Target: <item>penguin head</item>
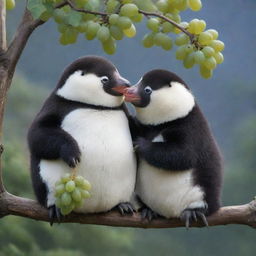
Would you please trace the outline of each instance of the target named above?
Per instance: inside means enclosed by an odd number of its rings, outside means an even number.
[[[154,125],[175,120],[187,116],[195,105],[195,100],[190,90],[183,80],[173,73],[166,70],[157,69],[148,72],[141,78],[137,84],[125,90],[125,100],[132,103],[136,107],[137,117],[141,123],[149,125]]]
[[[56,90],[57,95],[64,98],[68,100],[89,104],[100,106],[109,107],[116,107],[121,105],[124,98],[122,93],[125,87],[126,88],[130,85],[129,81],[123,78],[119,73],[116,67],[112,63],[105,59],[101,57],[95,56],[87,56],[78,59],[66,68],[58,83]]]

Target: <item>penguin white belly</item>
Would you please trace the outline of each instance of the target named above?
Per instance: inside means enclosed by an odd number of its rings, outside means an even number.
[[[195,208],[204,206],[204,202],[203,200],[204,194],[202,190],[199,186],[193,184],[193,178],[192,174],[193,170],[175,171],[162,170],[150,165],[142,159],[139,165],[138,171],[138,175],[136,187],[136,192],[145,204],[153,210],[158,213],[167,218],[174,217],[179,217],[182,211],[186,208]]]
[[[85,199],[84,206],[76,211],[86,213],[101,212],[109,210],[121,202],[129,202],[134,190],[136,174],[136,161],[133,149],[132,141],[129,129],[128,121],[124,112],[120,110],[105,110],[83,109],[78,109],[69,113],[64,119],[61,126],[63,130],[70,134],[78,143],[81,153],[81,161],[77,167],[78,174],[88,179],[92,186],[91,193],[91,198]],[[54,204],[55,200],[54,195],[54,183],[59,180],[61,176],[71,171],[69,167],[61,160],[53,161],[41,160],[40,165],[40,174],[43,180],[47,185],[49,190],[48,197],[48,206]]]

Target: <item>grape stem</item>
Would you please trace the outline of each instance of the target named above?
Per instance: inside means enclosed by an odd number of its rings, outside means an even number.
[[[174,26],[181,30],[181,31],[189,37],[192,44],[194,43],[194,35],[189,32],[184,28],[174,21],[166,17],[165,16],[158,13],[152,12],[148,12],[140,10],[138,12],[146,16],[153,16],[158,17],[170,23]]]

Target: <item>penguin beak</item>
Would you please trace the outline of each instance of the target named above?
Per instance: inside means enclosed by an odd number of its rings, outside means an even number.
[[[126,88],[124,94],[126,103],[127,102],[133,103],[137,104],[140,103],[141,99],[141,97],[140,97],[138,92],[138,88],[137,86],[133,86],[129,88]]]
[[[117,73],[116,80],[116,86],[112,87],[112,90],[123,95],[126,89],[131,86],[130,82],[126,79],[122,77],[118,74]]]

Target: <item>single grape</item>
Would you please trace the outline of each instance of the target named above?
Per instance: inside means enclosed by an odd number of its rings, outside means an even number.
[[[136,15],[131,17],[130,19],[134,22],[136,22],[137,23],[142,21],[144,17],[144,15],[139,13],[139,14]]]
[[[132,23],[132,26],[130,28],[123,30],[123,32],[127,37],[131,38],[135,36],[136,34],[136,28]]]
[[[108,2],[107,0],[106,11],[109,13],[113,13],[115,11],[119,4],[119,1],[115,0],[109,0]]]
[[[82,198],[86,198],[84,199],[89,198],[91,197],[91,194],[86,190],[82,190],[80,191],[81,193]]]
[[[61,207],[60,209],[61,213],[63,216],[66,215],[68,215],[71,211],[72,213],[72,211],[74,208],[73,204],[72,206]]]
[[[222,53],[218,52],[216,52],[213,57],[215,58],[217,64],[219,64],[223,63],[224,59],[224,57]]]
[[[67,182],[65,186],[65,190],[68,192],[72,192],[75,188],[75,186],[76,186],[74,181],[72,180],[71,180]]]
[[[204,63],[205,59],[205,56],[203,52],[199,50],[195,52],[194,55],[194,59],[196,64],[200,64]]]
[[[65,185],[64,184],[60,184],[56,186],[55,189],[55,196],[57,197],[61,195],[65,192]]]
[[[11,10],[15,8],[15,0],[6,0],[6,8],[7,10]]]
[[[85,33],[87,31],[88,23],[83,21],[82,21],[78,27],[77,26],[77,30],[81,33]]]
[[[111,27],[110,25],[109,31],[110,29],[110,33],[113,38],[117,40],[121,40],[122,39],[124,34],[123,30],[121,30],[118,26],[114,25],[112,25]]]
[[[76,6],[80,8],[84,7],[84,5],[89,1],[87,0],[75,0]]]
[[[209,69],[203,65],[200,65],[200,73],[203,78],[208,79],[212,77],[212,71],[213,70]]]
[[[188,69],[193,67],[195,63],[194,54],[194,52],[193,52],[189,54],[188,54],[183,61],[183,63],[184,67]]]
[[[172,40],[171,38],[166,35],[165,36],[162,40],[161,47],[165,50],[171,50],[173,45]]]
[[[151,19],[148,19],[147,23],[147,27],[154,32],[158,32],[159,31],[159,27],[160,23],[158,19],[154,18],[149,18]]]
[[[110,36],[110,32],[108,27],[104,26],[101,26],[98,31],[97,34],[98,41],[99,40],[102,42],[104,42],[108,40]]]
[[[214,55],[215,54],[215,50],[211,47],[209,46],[205,46],[202,50],[203,54],[204,52],[205,57],[210,57]]]
[[[92,21],[88,21],[87,29],[86,33],[86,37],[88,40],[92,40],[93,39],[96,37],[97,33],[100,28],[101,27],[99,23]]]
[[[212,56],[213,57],[206,58],[205,62],[202,64],[204,65],[209,69],[215,69],[217,65],[217,63],[214,57]]]
[[[130,19],[130,18],[122,16],[123,17],[119,17],[117,24],[117,26],[121,28],[122,29],[127,29],[131,27],[132,23]]]
[[[65,206],[67,206],[71,204],[72,200],[72,199],[69,193],[68,192],[64,192],[61,196],[61,204]]]
[[[165,40],[165,36],[167,35],[163,34],[165,33],[159,32],[155,34],[154,37],[154,44],[158,46],[162,46],[162,42]]]
[[[118,21],[119,17],[119,15],[117,14],[111,14],[109,17],[109,23],[112,25],[116,25]]]
[[[149,48],[153,46],[154,44],[154,34],[152,33],[148,34],[146,34],[143,38],[142,43],[145,48]]]
[[[195,30],[195,34],[199,34],[203,32],[205,30],[206,26],[206,22],[204,20],[200,20],[196,23]]]
[[[120,14],[124,16],[130,17],[138,15],[138,8],[135,4],[131,3],[127,3],[129,4],[125,4],[121,7],[120,12]]]
[[[168,12],[169,5],[168,0],[160,0],[156,2],[156,6],[158,9],[160,11],[164,13]]]
[[[103,49],[106,53],[111,55],[115,53],[116,49],[116,44],[115,39],[112,39],[114,38],[110,36],[109,39],[103,42],[102,41],[102,45]],[[85,187],[86,187],[84,184],[83,188],[86,189]]]
[[[74,201],[75,207],[75,209],[82,207],[84,204],[84,200],[82,200],[78,202]]]
[[[175,3],[175,8],[179,10],[179,11],[183,11],[187,9],[188,5],[187,0],[177,0]]]
[[[72,195],[71,195],[73,200],[76,202],[80,202],[82,200],[82,196],[80,190],[81,189],[75,188],[73,192],[72,191]]]
[[[63,23],[63,21],[64,21],[66,17],[66,13],[61,9],[55,9],[53,13],[53,17],[56,23]]]
[[[174,31],[174,27],[171,23],[167,22],[163,22],[162,27],[162,32],[166,33],[173,32]]]
[[[83,186],[84,178],[81,176],[76,176],[74,180],[77,187],[78,186]]]
[[[193,34],[196,34],[196,30],[199,20],[198,19],[194,19],[190,21],[188,27],[188,31]]]
[[[180,60],[184,60],[185,58],[188,54],[188,53],[186,49],[186,45],[182,45],[184,46],[181,46],[177,49],[176,54],[176,59]]]
[[[83,184],[81,186],[82,189],[89,190],[91,189],[91,185],[89,181],[85,179],[83,179]],[[112,39],[114,41],[109,42],[109,41],[106,43],[114,43],[116,42]]]
[[[70,175],[71,174],[67,173],[61,178],[61,182],[65,184],[67,182],[70,180]]]
[[[225,45],[222,41],[218,40],[213,40],[210,44],[211,47],[217,52],[223,51],[225,47]]]
[[[211,33],[214,41],[215,40],[218,38],[219,34],[217,30],[213,29],[208,29],[207,32]]]
[[[191,10],[195,11],[199,11],[202,7],[202,5],[201,0],[188,0],[188,4],[191,9]]]
[[[185,45],[183,44],[188,44],[189,42],[189,37],[185,34],[183,34],[179,36],[175,39],[175,44],[178,46]]]
[[[188,54],[192,52],[193,52],[193,45],[191,44],[187,44],[187,46],[186,44],[184,48],[185,50]]]
[[[199,34],[198,41],[201,45],[209,45],[213,39],[212,34],[208,32],[203,32]]]

